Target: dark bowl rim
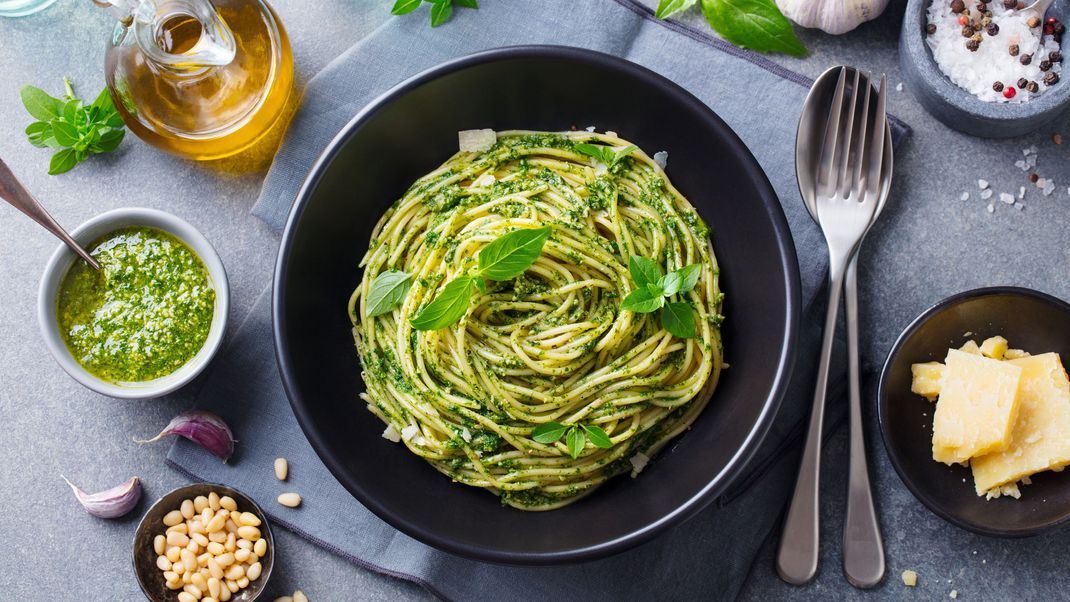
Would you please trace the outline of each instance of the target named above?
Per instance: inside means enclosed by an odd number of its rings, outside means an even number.
[[[777,195],[757,160],[735,132],[706,104],[679,85],[654,71],[620,57],[578,47],[554,45],[516,45],[485,50],[450,60],[425,70],[397,84],[362,108],[327,145],[310,169],[288,214],[276,262],[272,288],[272,327],[276,359],[285,391],[296,418],[311,446],[337,481],[363,505],[391,526],[419,541],[444,551],[477,560],[510,565],[554,565],[599,559],[626,550],[649,540],[669,527],[693,516],[708,505],[739,473],[756,452],[771,427],[788,387],[797,352],[796,347],[801,310],[801,279],[793,239]],[[435,79],[470,67],[510,59],[565,59],[628,75],[649,85],[672,92],[681,102],[690,105],[724,130],[722,141],[732,152],[741,156],[770,217],[781,263],[788,265],[784,275],[787,318],[777,370],[763,409],[743,444],[723,469],[701,490],[674,510],[655,521],[614,539],[582,547],[545,552],[513,552],[453,541],[402,518],[349,478],[327,445],[319,437],[314,421],[302,402],[291,362],[288,337],[278,326],[286,312],[285,295],[290,251],[299,221],[315,189],[339,152],[364,123],[398,98]]]
[[[176,487],[159,496],[143,513],[135,529],[131,543],[132,549],[132,567],[140,589],[147,599],[154,600],[147,587],[139,568],[138,560],[137,539],[150,525],[145,524],[149,514],[166,498],[177,493],[193,489],[208,488],[217,488],[238,494],[243,500],[235,500],[248,504],[260,520],[262,524],[259,528],[270,544],[266,556],[271,559],[266,565],[266,569],[257,581],[259,589],[252,595],[248,602],[252,602],[260,597],[267,588],[274,566],[276,541],[272,532],[267,514],[252,497],[243,491],[229,485],[205,481],[199,481]]]
[[[1070,104],[1070,84],[1060,79],[1057,89],[1049,91],[1037,99],[1022,103],[1011,104],[1014,115],[994,116],[986,113],[985,109],[994,106],[1004,106],[1011,103],[994,103],[983,101],[953,82],[938,66],[922,31],[931,0],[908,0],[900,34],[901,44],[905,46],[919,46],[924,50],[925,60],[916,65],[920,83],[937,93],[942,102],[973,117],[998,120],[1010,123],[1047,115],[1054,117]],[[900,51],[900,59],[917,63],[912,53]]]
[[[891,442],[892,434],[886,416],[888,404],[886,389],[891,366],[908,340],[925,326],[930,319],[949,308],[962,302],[992,296],[1015,296],[1033,298],[1050,304],[1070,316],[1070,303],[1047,293],[1023,287],[1009,286],[995,286],[973,289],[950,296],[934,304],[912,321],[899,336],[889,352],[880,375],[877,399],[877,415],[882,441],[893,466],[900,479],[916,498],[935,514],[951,524],[981,535],[1002,538],[1020,538],[1034,536],[1070,520],[1070,508],[1059,518],[1037,526],[1019,529],[1000,528],[967,520],[945,509],[941,502],[925,494],[917,485],[908,468],[909,462],[905,462]]]

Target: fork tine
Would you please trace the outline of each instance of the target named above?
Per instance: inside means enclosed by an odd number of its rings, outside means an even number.
[[[820,156],[818,163],[816,177],[818,193],[823,196],[830,196],[837,183],[833,180],[835,164],[835,152],[837,145],[840,126],[840,119],[846,83],[846,67],[841,67],[840,72],[826,124]]]
[[[866,190],[868,194],[876,196],[879,192],[886,143],[887,129],[886,102],[887,90],[886,76],[882,75],[877,100],[876,112],[871,130],[873,135],[867,151],[869,155],[868,166],[868,172],[866,176]]]
[[[852,189],[850,168],[851,166],[852,150],[854,146],[854,126],[860,77],[860,71],[855,68],[853,81],[849,99],[847,100],[848,112],[842,126],[844,130],[843,135],[839,138],[836,151],[838,164],[837,183],[840,196],[847,197]]]
[[[867,138],[873,134],[868,129],[870,117],[870,102],[872,85],[867,75],[864,79],[864,94],[861,108],[859,112],[858,125],[859,131],[855,138],[857,142],[854,152],[854,163],[851,173],[850,191],[854,194],[860,196],[865,190],[864,170],[869,161],[867,144],[871,141]]]

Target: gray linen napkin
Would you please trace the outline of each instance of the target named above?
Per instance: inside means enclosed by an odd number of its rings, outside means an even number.
[[[735,598],[760,546],[777,523],[797,469],[797,450],[811,396],[816,354],[801,352],[793,384],[776,421],[748,471],[707,509],[687,523],[638,548],[607,559],[567,567],[525,568],[483,564],[436,551],[394,530],[365,509],[336,482],[308,444],[290,410],[278,374],[272,349],[269,296],[264,292],[198,395],[200,406],[226,418],[240,442],[233,460],[225,465],[188,441],[178,439],[168,454],[168,463],[194,480],[222,481],[242,490],[267,507],[274,522],[363,567],[415,581],[443,598],[472,599],[497,591],[517,600],[560,599],[582,593],[587,599]],[[538,3],[484,0],[479,11],[458,11],[448,27],[431,31],[421,19],[392,19],[334,61],[310,82],[302,105],[268,175],[254,214],[280,229],[303,178],[325,145],[360,108],[400,81],[446,60],[488,48],[527,43],[550,43],[585,47],[621,56],[666,75],[705,101],[737,132],[759,160],[781,200],[798,249],[805,305],[799,349],[817,349],[824,306],[821,299],[827,262],[823,241],[798,196],[793,167],[794,130],[809,81],[763,58],[735,48],[702,31],[653,19],[648,9],[630,0],[542,0]],[[282,485],[264,477],[275,456],[288,457],[292,468],[287,490],[302,491],[306,502],[297,510],[284,509],[273,503]],[[894,123],[897,142],[909,131],[901,123]],[[835,403],[828,423],[835,424],[843,409]],[[842,359],[833,374],[843,375]],[[609,130],[616,124],[594,124]]]

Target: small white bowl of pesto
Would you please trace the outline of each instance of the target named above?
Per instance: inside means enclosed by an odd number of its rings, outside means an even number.
[[[88,220],[70,234],[101,266],[99,273],[61,244],[49,260],[39,287],[38,318],[45,343],[62,368],[81,384],[106,396],[128,399],[147,399],[166,395],[188,383],[204,369],[221,345],[229,311],[229,286],[223,265],[209,241],[186,221],[163,211],[144,208],[115,209]]]

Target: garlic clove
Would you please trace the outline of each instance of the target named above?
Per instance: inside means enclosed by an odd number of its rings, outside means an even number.
[[[798,25],[808,28],[817,28],[834,35],[845,33],[854,29],[862,23],[877,18],[885,9],[890,0],[774,0],[784,16]]]
[[[226,462],[233,453],[235,440],[231,431],[223,419],[213,413],[201,410],[190,410],[179,414],[173,418],[165,428],[157,435],[151,439],[145,440],[134,440],[139,443],[151,443],[170,435],[178,435],[196,443]]]
[[[124,483],[98,493],[88,494],[63,477],[86,512],[94,516],[107,519],[120,517],[130,512],[140,499],[142,490],[138,477],[133,477]]]

